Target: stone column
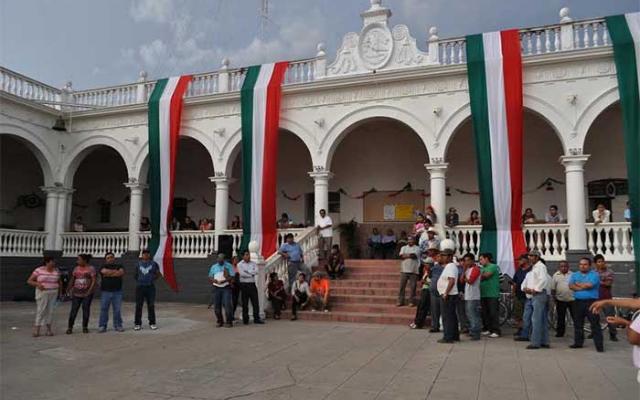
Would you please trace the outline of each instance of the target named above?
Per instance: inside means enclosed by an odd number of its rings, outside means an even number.
[[[215,226],[216,236],[224,233],[228,226],[229,193],[229,184],[234,181],[225,175],[217,175],[209,178],[209,180],[215,184]]]
[[[67,202],[69,199],[69,194],[73,192],[73,189],[66,188],[62,187],[57,187],[57,200],[56,223],[56,227],[55,232],[56,232],[54,249],[59,251],[63,249],[62,248],[63,243],[61,234],[67,231],[67,228],[69,224],[69,220],[67,218]]]
[[[265,264],[266,264],[264,259],[259,252],[259,244],[255,241],[251,241],[248,246],[248,249],[251,255],[251,260],[257,264],[258,270],[259,272],[256,278],[256,284],[258,292],[259,300],[259,306],[260,310],[259,314],[261,319],[265,320],[265,305],[267,300],[265,292],[266,287]]]
[[[446,172],[448,167],[448,163],[444,163],[440,158],[436,163],[432,158],[432,163],[426,164],[424,165],[430,175],[430,205],[433,207],[437,217],[438,223],[444,225],[446,214]]]
[[[47,236],[45,244],[45,250],[55,250],[55,243],[57,224],[57,212],[58,208],[57,204],[58,200],[58,187],[43,187],[39,188],[46,193],[46,205],[44,229],[47,233]]]
[[[329,180],[334,176],[330,171],[325,171],[321,168],[316,168],[317,171],[309,172],[309,176],[314,179],[314,224],[317,225],[319,217],[319,210],[325,209],[328,214]]]
[[[139,235],[140,227],[140,223],[142,215],[143,201],[144,191],[148,186],[137,182],[128,182],[123,185],[130,189],[130,203],[128,233],[129,231],[128,246],[128,251],[133,252],[139,252],[140,248],[140,239]]]
[[[585,199],[584,178],[584,166],[590,155],[577,154],[561,156],[560,161],[565,168],[567,219],[569,226],[568,235],[569,251],[573,251],[583,253],[587,251],[587,243],[585,222],[586,220]]]

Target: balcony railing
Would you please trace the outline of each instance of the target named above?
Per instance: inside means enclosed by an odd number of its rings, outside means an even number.
[[[71,90],[70,86],[64,89],[55,88],[0,66],[0,90],[14,95],[59,109],[64,108],[66,104],[72,104],[81,109],[83,105],[89,108],[107,108],[146,103],[155,85],[155,81],[147,81],[144,74],[138,82],[110,87],[76,91]],[[523,57],[607,46],[611,45],[605,19],[600,18],[524,29],[520,30]],[[224,60],[221,70],[194,75],[185,97],[194,98],[241,90],[246,68],[228,69],[228,60]],[[301,84],[327,78],[326,56],[323,47],[319,47],[317,57],[291,61],[285,75],[284,85]],[[434,64],[444,66],[466,63],[465,37],[441,39],[434,35],[429,41],[428,52],[436,54],[432,58]]]
[[[3,256],[33,257],[42,256],[47,235],[48,232],[23,230],[0,229],[0,255]]]

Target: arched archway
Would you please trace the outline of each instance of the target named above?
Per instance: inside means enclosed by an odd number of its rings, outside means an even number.
[[[0,227],[13,229],[44,230],[45,206],[46,198],[40,188],[47,185],[42,165],[32,147],[23,139],[14,135],[2,134],[0,138],[0,198]]]
[[[622,119],[622,110],[619,102],[614,102],[602,111],[593,121],[586,133],[583,152],[590,155],[585,165],[584,179],[587,186],[587,219],[591,218],[591,212],[598,203],[602,202],[611,212],[612,221],[624,221],[623,215],[628,198],[626,193],[607,194],[597,188],[604,187],[609,182],[617,181],[621,182],[626,181],[627,175]]]
[[[87,231],[127,231],[128,227],[129,203],[129,191],[124,185],[129,176],[126,163],[121,154],[113,148],[105,145],[95,145],[83,150],[82,155],[76,158],[77,162],[72,163],[70,171],[76,172],[68,177],[69,186],[75,190],[67,201],[71,201],[71,205],[67,205],[72,221],[81,220]],[[64,227],[69,228],[68,215]]]
[[[556,182],[564,182],[564,170],[558,159],[564,154],[563,144],[553,126],[536,112],[525,109],[523,121],[524,128],[523,157],[523,213],[526,208],[532,208],[537,220],[542,223],[550,205],[557,205],[561,213],[566,217],[566,193],[564,185]],[[479,210],[480,205],[478,193],[477,161],[470,115],[458,128],[450,138],[446,151],[446,160],[449,164],[447,175],[447,184],[450,189],[450,195],[447,199],[447,207],[455,207],[459,215],[461,225],[467,220],[472,210]]]
[[[313,223],[313,182],[308,174],[312,169],[312,159],[310,150],[303,139],[298,134],[286,129],[281,129],[279,137],[277,171],[277,200],[276,204],[278,217],[283,213],[287,213],[295,225]],[[242,206],[239,202],[243,201],[242,188],[242,158],[241,143],[230,153],[236,157],[231,160],[228,176],[234,178],[230,189],[229,216],[242,216]]]

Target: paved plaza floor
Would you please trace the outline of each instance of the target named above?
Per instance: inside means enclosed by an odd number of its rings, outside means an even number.
[[[623,339],[617,343],[605,342],[606,353],[597,354],[590,343],[582,350],[569,350],[570,338],[552,341],[552,350],[525,351],[525,345],[508,337],[471,342],[465,339],[456,345],[436,344],[441,335],[399,326],[271,320],[265,325],[237,326],[233,328],[214,328],[210,311],[203,305],[161,303],[157,305],[159,330],[132,331],[132,304],[125,304],[124,311],[126,332],[95,333],[98,310],[94,301],[91,334],[64,335],[69,302],[56,309],[56,336],[31,338],[31,327],[35,303],[0,303],[1,398],[9,400],[74,399],[92,400],[203,399],[397,399],[492,399],[538,399],[542,400],[591,399],[638,400],[640,395],[629,344]]]

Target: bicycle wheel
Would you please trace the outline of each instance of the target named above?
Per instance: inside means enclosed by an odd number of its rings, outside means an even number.
[[[507,306],[502,302],[500,302],[499,305],[499,322],[500,326],[502,326],[506,323],[510,316],[510,314]]]

